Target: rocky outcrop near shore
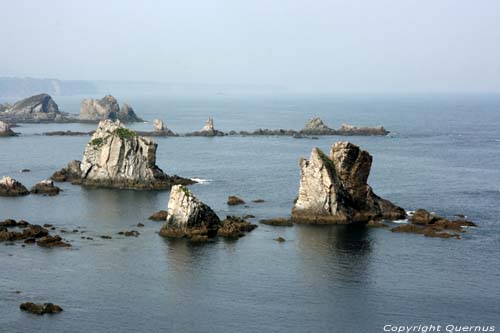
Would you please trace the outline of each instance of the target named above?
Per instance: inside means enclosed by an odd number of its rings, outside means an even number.
[[[53,196],[58,195],[60,191],[61,191],[59,187],[55,186],[53,181],[49,179],[45,179],[36,184],[31,188],[30,192],[33,194],[40,194],[44,195]]]
[[[58,122],[64,122],[66,114],[60,112],[58,106],[49,94],[39,94],[24,99],[17,102],[0,113],[0,119],[4,120],[10,123],[23,123]]]
[[[199,239],[205,239],[214,238],[217,234],[221,221],[214,211],[208,205],[197,199],[185,186],[177,185],[172,187],[168,204],[168,213],[165,224],[161,227],[160,235],[167,237],[174,237],[179,238],[183,237]]]
[[[16,221],[12,219],[7,219],[0,223],[0,242],[9,242],[24,241],[25,244],[36,244],[42,247],[52,248],[53,247],[71,247],[71,244],[63,241],[61,237],[57,235],[54,236],[50,235],[49,230],[39,225],[29,223],[23,220]]]
[[[332,135],[334,132],[334,130],[330,128],[318,117],[314,117],[307,121],[304,127],[300,132],[301,134],[308,135]]]
[[[143,120],[136,115],[132,107],[125,103],[122,105],[121,109],[115,97],[111,95],[107,95],[101,99],[84,99],[81,103],[79,120],[89,122],[98,122],[102,120],[119,120],[124,123],[131,122],[142,122]]]
[[[298,223],[333,224],[337,223],[344,224],[374,220],[387,219],[394,220],[404,218],[406,214],[405,210],[376,195],[367,183],[372,163],[372,156],[367,152],[362,150],[357,146],[348,142],[337,142],[332,146],[329,156],[325,155],[319,148],[314,148],[309,160],[301,159],[300,164],[301,174],[299,194],[292,210],[292,221]]]
[[[14,132],[13,132],[9,124],[5,122],[1,121],[0,122],[0,137],[5,137],[14,136],[18,135]]]
[[[25,186],[18,181],[8,176],[4,176],[0,181],[0,196],[8,196],[10,197],[27,195],[30,193],[29,192]]]
[[[20,310],[34,314],[38,315],[51,314],[56,314],[62,312],[63,310],[60,306],[55,304],[51,303],[36,304],[31,302],[25,302],[20,305]]]
[[[51,179],[57,181],[69,181],[75,184],[91,186],[129,189],[158,190],[170,189],[173,184],[194,184],[194,181],[177,176],[170,177],[156,165],[156,153],[157,145],[149,138],[140,136],[135,132],[128,129],[122,125],[120,121],[103,120],[99,124],[97,129],[86,146],[82,161],[73,161],[66,167],[54,173]]]

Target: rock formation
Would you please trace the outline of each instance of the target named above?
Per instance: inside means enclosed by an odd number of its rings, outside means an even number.
[[[231,206],[245,204],[245,201],[241,198],[237,196],[229,196],[226,204]]]
[[[30,192],[34,194],[41,194],[51,196],[58,195],[60,191],[60,188],[54,185],[53,181],[49,179],[45,179],[36,184],[32,187]]]
[[[159,119],[155,119],[153,122],[153,135],[160,136],[173,136],[175,135],[166,125],[163,121]]]
[[[29,194],[29,192],[25,186],[16,180],[8,176],[4,176],[0,181],[0,196],[20,196]]]
[[[338,142],[332,146],[329,157],[317,148],[313,149],[309,160],[301,159],[300,164],[301,174],[299,195],[292,210],[292,218],[293,222],[314,223],[340,223],[367,222],[371,220],[390,219],[403,219],[406,215],[404,210],[388,201],[378,197],[367,183],[373,157],[367,152],[348,142]]]
[[[177,185],[172,187],[168,204],[168,213],[166,223],[161,227],[160,235],[167,237],[180,237],[197,238],[202,237],[206,239],[215,237],[221,223],[220,219],[211,208],[199,200],[184,186]]]
[[[340,135],[351,136],[355,135],[362,136],[383,136],[389,134],[389,130],[388,132],[383,126],[369,127],[358,127],[346,124],[342,124],[340,128],[337,130],[337,134]]]
[[[213,118],[209,117],[201,130],[186,134],[188,136],[205,136],[209,137],[218,136],[222,136],[226,135],[222,132],[215,129],[214,126]]]
[[[64,114],[60,112],[58,106],[48,94],[39,94],[19,101],[4,111],[0,113],[0,118],[11,123],[22,122],[27,122],[31,123],[36,122],[53,122],[64,121]]]
[[[16,133],[13,132],[9,124],[5,122],[1,121],[0,122],[0,137],[16,136]]]
[[[107,95],[100,100],[96,99],[85,99],[81,102],[80,113],[80,120],[82,121],[97,122],[103,120],[119,120],[123,122],[141,122],[142,120],[137,116],[132,108],[126,103],[123,104],[121,110],[116,98],[110,95]]]
[[[73,183],[91,186],[133,189],[148,189],[157,190],[168,189],[174,184],[193,184],[191,180],[176,176],[170,177],[161,170],[156,164],[156,154],[157,144],[147,137],[143,137],[123,126],[120,121],[102,120],[85,149],[82,162],[73,161],[66,167],[55,173],[50,179],[58,181],[69,181]]]
[[[25,302],[20,305],[20,310],[32,313],[37,315],[52,314],[56,314],[62,312],[63,310],[60,306],[55,304],[51,303],[36,304],[31,302]]]
[[[304,127],[300,132],[301,134],[310,135],[326,135],[333,134],[334,130],[330,128],[318,117],[314,117],[307,122]]]

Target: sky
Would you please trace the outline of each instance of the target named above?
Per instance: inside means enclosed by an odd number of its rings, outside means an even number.
[[[171,1],[149,0],[87,0],[83,1],[53,0],[0,0],[0,76],[11,76],[87,80],[129,80],[216,84],[255,84],[283,86],[295,91],[352,93],[361,92],[500,92],[500,1],[492,0],[392,0],[335,0],[185,0]]]

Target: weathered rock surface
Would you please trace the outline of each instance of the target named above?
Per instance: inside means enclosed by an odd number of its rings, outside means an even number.
[[[95,122],[103,120],[119,120],[123,122],[141,122],[142,120],[137,116],[132,108],[128,104],[124,103],[121,109],[115,97],[107,95],[100,100],[96,99],[85,99],[81,102],[80,113],[80,120],[84,121]]]
[[[59,111],[58,105],[53,100],[49,94],[40,94],[38,95],[32,96],[19,101],[4,111],[0,113],[0,118],[8,121],[12,123],[19,123],[26,122],[30,123],[37,122],[55,122],[64,121],[65,115]]]
[[[273,218],[269,219],[263,219],[259,221],[259,223],[275,226],[293,226],[293,222],[288,218]]]
[[[55,247],[70,247],[72,246],[68,243],[64,242],[60,236],[59,235],[53,236],[48,235],[43,237],[42,237],[36,242],[38,246],[50,248]]]
[[[0,242],[5,241],[9,241],[11,242],[23,240],[25,244],[33,244],[36,242],[39,246],[46,247],[70,247],[71,245],[63,241],[61,237],[57,235],[53,236],[49,234],[49,230],[44,227],[21,220],[16,222],[15,220],[9,219],[0,223]],[[15,228],[14,230],[10,230],[7,228]]]
[[[318,117],[314,117],[307,122],[304,127],[300,132],[300,133],[308,135],[330,135],[334,133],[334,130],[330,128]]]
[[[159,137],[178,136],[178,135],[174,133],[174,132],[167,128],[163,121],[156,119],[153,122],[153,131],[138,131],[137,133],[142,136]]]
[[[258,226],[247,221],[242,218],[234,216],[227,216],[225,220],[221,224],[218,230],[217,234],[219,237],[232,238],[237,238],[245,236],[246,233],[250,232]]]
[[[4,176],[0,181],[0,196],[20,196],[29,194],[29,192],[25,186],[16,180],[8,176]]]
[[[32,187],[30,192],[34,194],[41,194],[51,196],[58,195],[60,191],[60,188],[54,185],[53,181],[49,179],[45,179],[36,184]]]
[[[367,222],[371,220],[390,219],[400,219],[406,217],[406,212],[401,208],[377,196],[367,182],[373,157],[367,152],[348,142],[338,142],[332,146],[329,157],[317,148],[313,149],[309,160],[301,159],[300,164],[301,174],[299,195],[292,210],[292,222],[326,224],[339,223],[343,224],[357,222]]]
[[[205,136],[209,137],[218,136],[222,136],[226,135],[222,132],[215,129],[214,125],[213,118],[209,117],[201,130],[186,134],[186,136]]]
[[[12,130],[9,124],[0,120],[0,137],[16,136],[17,134],[14,132]]]
[[[39,315],[48,314],[56,314],[62,312],[63,310],[60,306],[52,303],[36,304],[31,302],[21,303],[20,308],[23,312],[24,311]]]
[[[427,237],[454,238],[460,239],[459,233],[464,232],[464,227],[474,227],[477,225],[470,221],[464,219],[451,221],[438,215],[429,212],[424,209],[417,209],[409,220],[410,223],[398,226],[391,229],[391,231],[396,232],[422,234]]]
[[[245,201],[241,198],[237,196],[229,196],[226,204],[231,206],[245,204]]]
[[[219,218],[211,208],[199,200],[183,185],[177,185],[172,187],[168,205],[168,215],[165,224],[161,227],[160,235],[167,237],[174,237],[178,238],[183,237],[203,236],[208,238],[212,238],[216,236],[221,222]]]
[[[174,184],[191,184],[195,181],[176,176],[171,177],[164,173],[156,164],[156,154],[157,144],[147,137],[143,137],[123,126],[120,121],[102,120],[85,149],[82,162],[72,161],[68,166],[53,174],[51,180],[62,181],[70,181],[75,184],[80,184],[90,186],[135,189],[142,189],[159,190],[168,189]]]
[[[155,221],[166,221],[166,220],[168,216],[168,212],[164,210],[161,210],[151,215],[148,219]]]
[[[369,127],[358,127],[346,124],[342,124],[340,128],[336,132],[337,135],[354,136],[384,136],[390,133],[390,132],[386,130],[383,126]]]

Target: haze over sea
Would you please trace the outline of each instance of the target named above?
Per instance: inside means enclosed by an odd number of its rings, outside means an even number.
[[[169,241],[158,236],[161,223],[146,220],[153,212],[166,208],[169,191],[149,192],[81,188],[67,183],[59,184],[64,191],[57,197],[30,196],[0,199],[0,219],[23,219],[36,224],[48,223],[71,230],[80,226],[92,240],[82,240],[78,234],[63,234],[73,245],[70,250],[0,245],[0,332],[133,332],[138,331],[269,332],[322,331],[355,332],[381,331],[384,324],[500,325],[500,225],[498,221],[500,196],[500,95],[307,95],[182,97],[131,95],[115,97],[132,105],[139,116],[147,120],[162,118],[175,133],[199,130],[208,116],[213,116],[216,128],[223,131],[268,128],[300,129],[309,118],[319,115],[328,126],[338,128],[343,122],[359,126],[382,125],[392,132],[386,137],[321,137],[317,140],[282,137],[173,137],[153,139],[158,143],[157,164],[169,174],[206,179],[207,183],[190,186],[193,193],[216,210],[219,216],[254,214],[255,220],[288,215],[299,187],[299,157],[308,157],[313,146],[328,151],[333,142],[348,140],[373,154],[373,165],[369,180],[376,193],[411,211],[421,207],[445,216],[464,214],[479,225],[464,232],[461,240],[432,238],[355,226],[311,226],[275,227],[263,225],[235,242],[221,240],[198,247],[183,241]],[[80,159],[89,137],[40,136],[35,134],[57,130],[92,131],[97,126],[86,124],[25,124],[13,129],[23,135],[0,140],[0,175],[10,175],[29,186],[49,176],[72,159]],[[18,310],[23,301],[49,301],[61,305],[65,311],[54,317],[30,317]],[[81,96],[55,98],[62,111],[78,114]],[[235,194],[247,200],[248,206],[227,207],[226,196]],[[140,230],[140,237],[123,238],[115,234],[124,229]],[[151,130],[152,123],[129,125],[135,130]],[[286,238],[284,244],[272,240],[279,236]],[[100,239],[99,235],[113,235],[112,240]],[[251,203],[260,197],[265,203]],[[26,167],[30,173],[18,172]],[[145,228],[135,227],[141,221]]]

